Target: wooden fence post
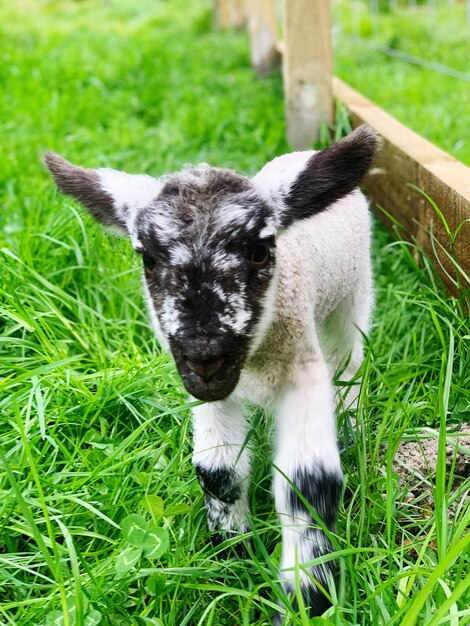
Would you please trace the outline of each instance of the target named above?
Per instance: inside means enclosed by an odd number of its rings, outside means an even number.
[[[285,101],[287,124],[287,138],[295,149],[306,149],[318,138],[320,125],[324,122],[331,123],[333,119],[332,78],[332,56],[330,0],[283,0],[284,16],[284,55],[283,62]]]
[[[250,41],[250,52],[252,65],[258,75],[261,76],[269,72],[280,63],[280,54],[277,48],[277,28],[275,0],[248,0],[248,21]]]
[[[222,28],[238,28],[242,26],[246,23],[248,2],[251,0],[215,0],[215,6],[218,26]]]

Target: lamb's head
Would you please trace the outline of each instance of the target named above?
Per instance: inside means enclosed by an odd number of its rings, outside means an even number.
[[[169,347],[187,390],[195,397],[206,400],[222,399],[232,392],[238,381],[242,365],[269,312],[265,304],[275,272],[275,212],[256,191],[249,179],[226,170],[203,166],[189,168],[160,180],[148,177],[132,176],[108,170],[86,170],[72,166],[56,155],[47,155],[46,162],[61,190],[81,200],[100,221],[127,231],[133,243],[134,249],[142,255],[145,289],[154,326],[161,341]]]
[[[129,236],[136,251],[142,255],[145,287],[154,328],[162,343],[169,347],[186,388],[196,398],[211,401],[226,398],[236,387],[244,361],[257,349],[269,327],[274,314],[276,287],[276,235],[293,221],[313,215],[355,188],[368,168],[376,146],[375,133],[364,131],[314,155],[292,182],[287,191],[275,183],[268,185],[257,177],[250,179],[228,170],[203,166],[189,168],[158,180],[147,176],[131,175],[107,169],[90,170],[74,166],[53,153],[46,154],[46,163],[60,190],[80,200],[100,223],[116,227]],[[345,167],[353,170],[348,174]]]

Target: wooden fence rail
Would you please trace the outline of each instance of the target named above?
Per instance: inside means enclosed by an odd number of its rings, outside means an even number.
[[[365,187],[372,200],[385,210],[392,218],[387,220],[382,211],[377,212],[390,228],[395,221],[401,224],[406,234],[415,241],[433,261],[449,290],[456,295],[469,296],[470,290],[470,169],[412,131],[332,74],[331,9],[329,0],[283,0],[283,41],[278,41],[275,0],[216,0],[220,23],[224,26],[239,26],[243,21],[249,25],[252,64],[259,76],[274,68],[282,56],[287,131],[287,136],[294,149],[308,149],[317,138],[320,127],[323,123],[331,124],[333,117],[333,97],[343,103],[349,112],[353,126],[365,123],[372,125],[383,137],[383,145],[375,165],[365,182]],[[230,14],[238,16],[234,21],[222,21],[221,16]]]
[[[415,240],[427,255],[434,260],[449,290],[456,293],[470,286],[462,273],[470,275],[470,168],[455,159],[406,127],[362,95],[337,78],[333,78],[333,90],[336,98],[347,107],[353,127],[366,123],[374,127],[382,136],[383,144],[374,166],[363,184],[373,201],[386,210],[405,230],[404,234]],[[432,203],[418,189],[423,191],[437,206],[443,214],[441,219]],[[385,217],[382,211],[377,212],[390,228],[394,223]],[[456,267],[454,261],[458,262],[460,269]]]

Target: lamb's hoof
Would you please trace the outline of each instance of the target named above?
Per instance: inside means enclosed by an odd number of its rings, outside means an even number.
[[[272,624],[272,626],[281,626],[282,624],[279,617],[278,618],[278,614],[276,614],[273,618],[271,622]]]
[[[275,626],[282,626],[284,619],[284,615],[278,612],[276,612],[272,619],[272,625]]]
[[[327,609],[331,607],[331,602],[318,588],[309,586],[305,588],[302,584],[302,594],[307,614],[310,619],[321,616]],[[294,593],[294,589],[288,583],[286,590],[291,599],[291,605],[294,612],[298,612],[298,603]],[[272,619],[273,626],[281,626],[284,622],[285,616],[280,612],[276,612]]]
[[[251,540],[240,537],[238,541],[226,546],[218,553],[220,558],[228,559],[231,558],[246,559],[251,557],[249,551],[253,552],[253,548]],[[211,537],[211,541],[214,547],[217,547],[228,540],[238,536],[238,533],[227,531],[218,531],[220,532],[213,533]]]

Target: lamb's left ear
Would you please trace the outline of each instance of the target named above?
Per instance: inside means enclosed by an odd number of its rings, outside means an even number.
[[[72,196],[84,205],[97,221],[107,226],[118,228],[122,233],[132,237],[134,220],[138,210],[147,206],[159,195],[163,184],[156,179],[146,175],[132,175],[108,168],[92,169],[87,169],[73,165],[55,153],[49,152],[44,156],[44,162],[51,173],[58,187],[64,194]]]
[[[284,197],[285,208],[280,217],[282,227],[287,227],[294,221],[312,216],[322,211],[358,187],[371,165],[376,151],[380,144],[380,138],[377,132],[371,127],[364,124],[340,141],[312,155],[307,161],[305,166],[297,176],[286,191]]]

